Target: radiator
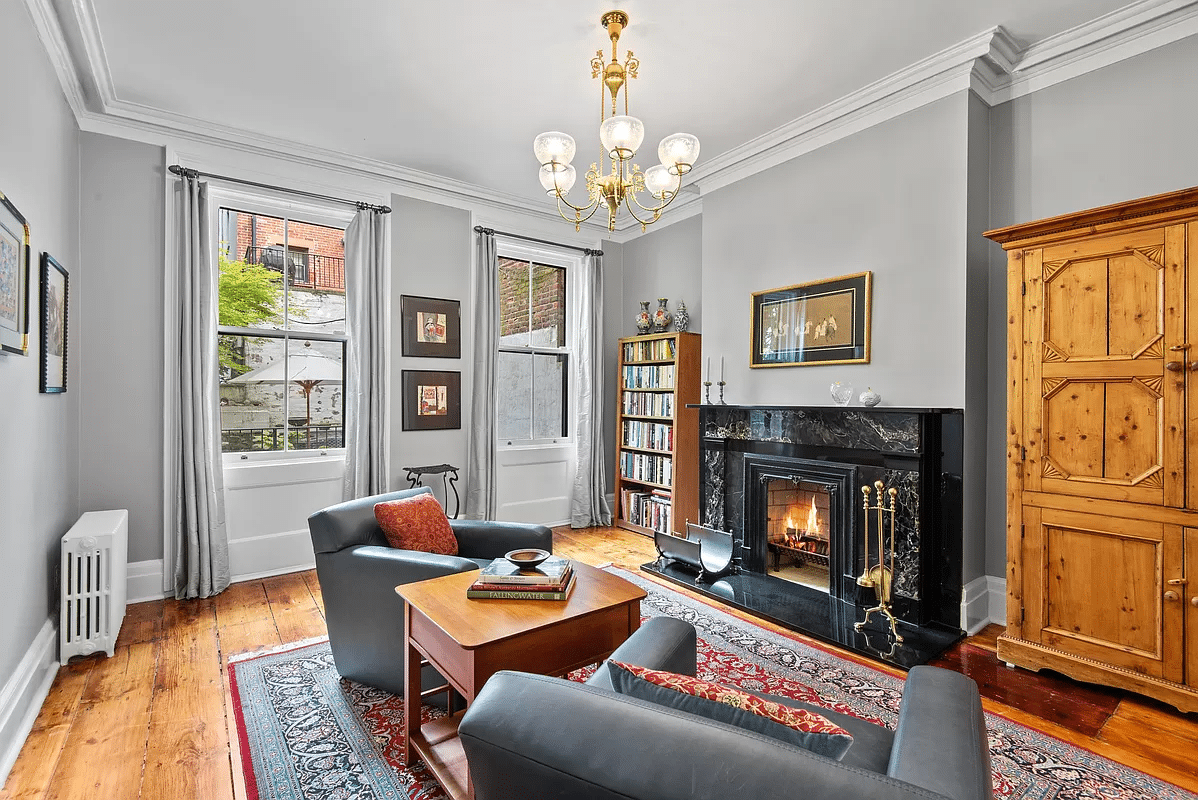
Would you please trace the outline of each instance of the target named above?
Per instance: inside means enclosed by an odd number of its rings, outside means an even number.
[[[65,663],[73,655],[87,655],[102,649],[112,657],[126,608],[126,587],[128,512],[123,510],[85,512],[61,539],[60,663]]]

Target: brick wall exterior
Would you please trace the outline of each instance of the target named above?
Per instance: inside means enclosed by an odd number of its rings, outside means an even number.
[[[309,280],[302,285],[319,290],[344,292],[344,231],[336,228],[289,220],[287,226],[287,237],[291,248],[306,250],[309,254]],[[234,259],[244,260],[254,241],[259,248],[284,244],[284,221],[280,218],[237,212],[237,240],[231,254]],[[256,239],[251,230],[251,218],[256,218]]]
[[[556,330],[556,341],[535,343],[553,346],[565,346],[565,270],[534,264],[532,271],[532,331]],[[529,265],[527,261],[499,258],[500,287],[500,337],[529,332]]]

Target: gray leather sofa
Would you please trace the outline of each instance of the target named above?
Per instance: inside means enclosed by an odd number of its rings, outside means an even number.
[[[466,712],[459,729],[478,800],[629,800],[726,800],[731,797],[752,800],[846,800],[860,798],[991,800],[993,794],[986,730],[976,683],[960,674],[922,665],[909,671],[895,732],[856,718],[784,698],[771,699],[819,712],[852,733],[855,741],[841,762],[755,733],[613,692],[604,666],[586,684],[520,672],[499,672],[491,678]],[[649,619],[612,657],[651,668],[695,674],[695,631],[689,624],[670,618]]]
[[[426,486],[348,501],[319,511],[308,517],[331,649],[339,675],[402,696],[404,692],[404,603],[394,590],[397,585],[475,569],[514,549],[533,547],[552,551],[552,532],[545,526],[485,521],[448,520],[460,546],[458,557],[391,548],[378,525],[373,510],[375,503],[431,492]],[[445,683],[431,667],[425,667],[422,680],[425,690]]]

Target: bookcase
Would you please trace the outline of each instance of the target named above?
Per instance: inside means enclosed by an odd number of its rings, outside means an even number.
[[[621,338],[619,344],[615,482],[615,514],[616,526],[650,536],[657,530],[682,536],[687,519],[698,523],[699,445],[698,410],[687,405],[701,403],[701,337],[698,333],[674,332]]]

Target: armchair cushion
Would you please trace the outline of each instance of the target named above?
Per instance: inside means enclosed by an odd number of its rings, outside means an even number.
[[[451,556],[458,554],[458,542],[440,505],[430,493],[422,493],[414,496],[381,502],[374,505],[374,515],[386,538],[391,546],[398,549],[425,552]]]
[[[837,760],[843,758],[853,743],[852,735],[823,716],[806,709],[792,707],[696,677],[676,674],[618,662],[610,662],[611,681],[618,692],[756,732]]]

